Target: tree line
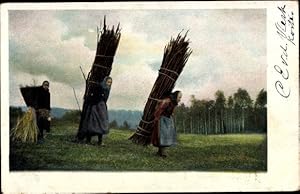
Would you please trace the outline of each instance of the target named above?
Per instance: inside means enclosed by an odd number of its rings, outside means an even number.
[[[81,112],[77,110],[71,110],[73,111],[68,111],[64,114],[62,118],[58,119],[55,119],[54,121],[66,123],[66,122],[73,123],[79,123],[80,121]],[[126,121],[125,121],[121,124],[117,124],[119,123],[115,120],[113,120],[109,122],[109,128],[118,129],[129,129],[130,127],[129,123]]]
[[[64,124],[79,124],[80,120],[81,112],[78,110],[68,110],[70,111],[66,111],[61,118],[55,118],[57,117],[52,118],[51,125],[52,126]],[[15,107],[11,106],[10,109],[10,129],[12,129],[16,124],[18,119],[19,119],[23,116],[24,112],[21,107]],[[118,122],[115,119],[109,122],[109,126],[110,128],[119,129],[129,129],[131,128],[129,122],[126,120],[125,119],[122,123]]]
[[[181,133],[204,134],[215,134],[238,133],[252,132],[267,133],[267,92],[262,88],[253,102],[249,94],[245,89],[239,88],[234,94],[226,98],[223,91],[220,90],[216,91],[214,100],[208,99],[197,99],[193,94],[190,99],[191,105],[187,107],[183,102],[176,108],[174,116],[177,132]],[[80,119],[80,111],[74,110],[65,113],[61,119],[54,118],[51,123],[54,125],[69,122],[70,124],[79,123]],[[10,129],[16,124],[17,118],[22,116],[23,112],[21,108],[10,107]],[[130,129],[130,124],[126,121],[119,123],[115,120],[109,122],[109,128],[120,129]]]
[[[220,90],[216,91],[214,100],[208,99],[201,99],[203,100],[196,99],[194,95],[192,95],[190,100],[191,104],[188,108],[183,102],[177,107],[174,116],[176,128],[179,133],[208,134],[244,133],[247,132],[267,132],[267,92],[262,88],[253,102],[247,90],[240,88],[233,94],[226,98],[223,91]]]

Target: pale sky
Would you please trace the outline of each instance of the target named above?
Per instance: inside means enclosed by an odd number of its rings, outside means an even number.
[[[171,37],[176,37],[178,33],[189,31],[187,36],[190,41],[190,47],[193,51],[183,71],[177,81],[175,89],[183,92],[182,102],[188,105],[190,96],[194,95],[199,99],[214,99],[215,92],[219,89],[224,91],[226,97],[233,94],[240,87],[246,89],[254,101],[259,91],[267,86],[266,71],[267,67],[266,48],[266,9],[238,9],[198,10],[112,10],[36,11],[9,11],[9,55],[10,105],[16,106],[25,105],[19,90],[19,85],[41,84],[43,80],[50,80],[51,106],[56,107],[78,109],[72,87],[74,87],[81,107],[85,87],[85,83],[79,67],[82,66],[83,70],[87,76],[94,60],[96,45],[96,27],[103,23],[103,18],[105,14],[108,26],[117,25],[120,21],[121,31],[121,39],[114,60],[112,72],[113,83],[108,105],[109,109],[120,109],[143,110],[152,87],[158,75],[158,71],[161,64],[165,45],[169,42]]]

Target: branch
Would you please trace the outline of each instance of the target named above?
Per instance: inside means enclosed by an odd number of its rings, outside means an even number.
[[[74,94],[78,107],[80,112],[81,112],[80,107],[76,94],[75,90],[72,86]]]
[[[86,77],[81,67],[80,65],[80,68],[84,79],[86,82]]]

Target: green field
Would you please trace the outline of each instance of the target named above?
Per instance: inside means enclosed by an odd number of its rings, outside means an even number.
[[[44,144],[35,144],[11,142],[10,149],[10,170],[51,170],[56,171],[79,170],[104,171],[209,171],[250,172],[267,171],[267,143],[265,134],[244,134],[210,135],[206,136],[202,135],[178,134],[178,146],[168,148],[167,152],[168,158],[161,158],[155,155],[157,149],[151,145],[146,147],[133,144],[128,138],[134,133],[132,131],[122,130],[111,130],[108,136],[104,138],[105,147],[100,147],[96,145],[76,144],[71,141],[74,137],[78,125],[67,124],[52,126],[51,133],[46,136],[46,140]],[[92,143],[96,144],[97,139],[95,136]]]

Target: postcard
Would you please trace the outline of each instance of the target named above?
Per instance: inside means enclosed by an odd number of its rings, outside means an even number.
[[[1,188],[4,193],[49,193],[72,193],[173,192],[282,191],[295,191],[299,189],[299,23],[298,1],[249,1],[187,2],[110,2],[88,3],[7,3],[1,5]]]

